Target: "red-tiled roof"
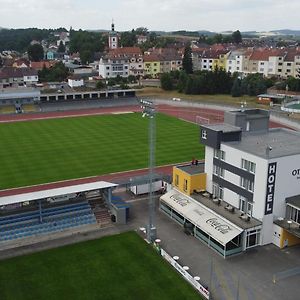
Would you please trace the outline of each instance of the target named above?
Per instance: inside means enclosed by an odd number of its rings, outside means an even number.
[[[293,62],[295,60],[295,56],[299,56],[300,54],[300,50],[297,46],[297,48],[291,48],[287,49],[286,54],[284,58],[284,62],[285,61]]]
[[[32,66],[30,67],[36,70],[41,70],[45,67],[46,68],[50,68],[56,64],[58,62],[56,61],[42,61],[38,62],[31,62],[30,66]]]
[[[252,60],[261,61],[265,61],[269,60],[269,57],[276,56],[285,56],[286,49],[280,49],[274,48],[276,49],[264,48],[257,48],[259,49],[254,49],[249,59]]]
[[[154,54],[150,54],[148,55],[144,55],[144,62],[149,62],[160,61],[159,57],[157,56],[159,55]]]
[[[5,67],[0,70],[0,79],[15,78],[22,78],[25,76],[37,76],[38,74],[39,73],[35,70],[31,68],[17,68],[9,67]]]
[[[141,50],[139,47],[124,47],[122,48],[118,48],[109,50],[108,57],[110,58],[125,57],[129,57],[138,56],[142,55],[142,51]]]

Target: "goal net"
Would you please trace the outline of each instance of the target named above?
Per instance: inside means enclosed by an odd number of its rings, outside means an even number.
[[[205,124],[209,124],[210,122],[209,118],[202,117],[200,116],[196,116],[196,123],[200,125]]]

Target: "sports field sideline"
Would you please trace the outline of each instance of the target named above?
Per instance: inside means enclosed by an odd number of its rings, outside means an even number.
[[[134,232],[128,232],[122,234],[54,249],[16,258],[0,261],[0,288],[2,300],[51,299],[86,299],[117,300],[121,299],[134,300],[156,300],[175,299],[185,300],[201,299],[200,295],[165,261],[155,251],[151,246],[147,244]]]
[[[148,118],[142,118],[140,112],[131,114],[79,117],[52,119],[0,124],[1,145],[0,150],[0,190],[3,189],[77,178],[99,175],[122,171],[132,170],[147,167],[148,161]],[[199,126],[161,114],[157,114],[157,132],[156,165],[162,165],[187,161],[194,157],[200,159],[204,157],[204,148],[199,143]]]

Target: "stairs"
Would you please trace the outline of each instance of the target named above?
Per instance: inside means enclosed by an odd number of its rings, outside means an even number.
[[[98,224],[100,224],[101,227],[105,227],[110,225],[112,223],[110,213],[107,206],[105,202],[101,197],[102,196],[95,196],[90,198],[89,197],[88,201],[95,216]]]

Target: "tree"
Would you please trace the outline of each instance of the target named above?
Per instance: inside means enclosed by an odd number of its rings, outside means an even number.
[[[106,87],[105,83],[103,81],[99,80],[98,82],[97,80],[96,87],[98,89],[102,89]]]
[[[62,41],[61,40],[57,51],[57,52],[61,53],[65,53],[66,49],[66,48]]]
[[[84,49],[80,51],[80,59],[82,64],[87,64],[93,60],[93,54],[91,50],[87,49]]]
[[[122,32],[121,35],[120,42],[121,46],[126,47],[133,47],[136,43],[136,34],[134,30],[130,31],[132,32]]]
[[[188,74],[194,73],[193,72],[192,53],[190,45],[187,45],[185,48],[184,52],[183,63],[182,61],[183,70]]]
[[[39,44],[29,45],[27,52],[28,52],[28,56],[31,61],[41,61],[44,57],[44,52],[43,47]]]
[[[242,36],[239,30],[237,30],[233,32],[232,35],[232,41],[236,44],[238,44],[242,42]]]
[[[148,29],[145,27],[138,27],[137,29],[136,27],[135,33],[138,35],[144,35],[144,36],[148,34]]]
[[[171,76],[170,73],[163,73],[161,76],[160,80],[162,89],[167,90],[172,90],[173,88],[173,81]]]
[[[58,62],[52,67],[48,69],[44,66],[42,70],[38,72],[40,82],[51,82],[58,81],[60,82],[66,80],[66,79],[69,75],[69,71],[68,70],[62,62]]]
[[[231,91],[232,98],[233,97],[240,97],[242,95],[241,82],[239,78],[237,77],[234,81]]]

